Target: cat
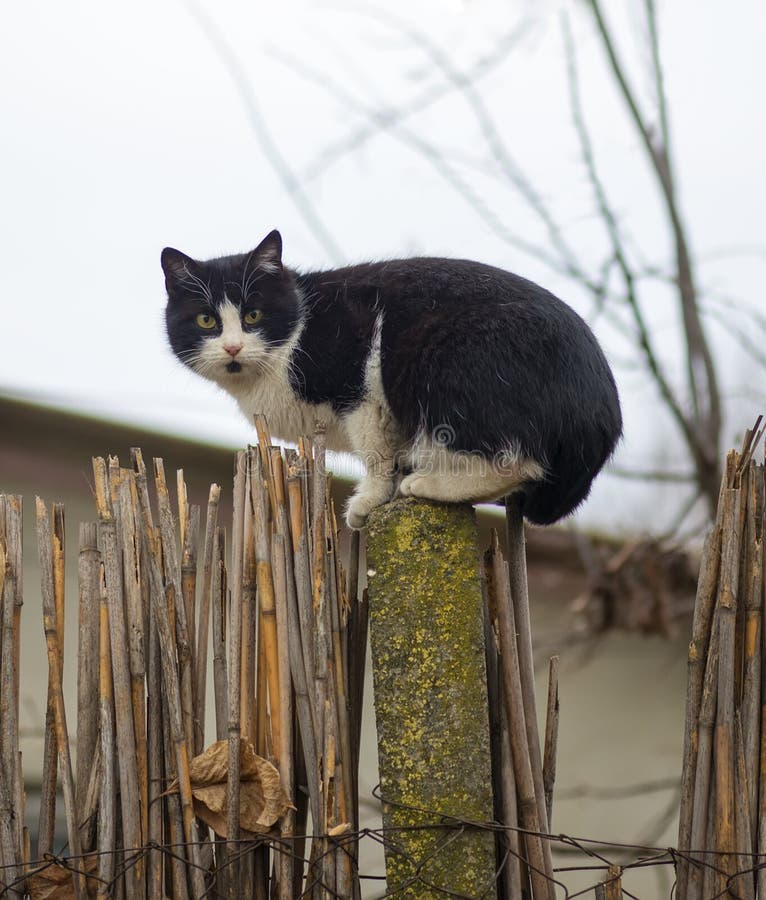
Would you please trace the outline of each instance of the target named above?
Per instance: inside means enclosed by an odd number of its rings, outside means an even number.
[[[572,513],[588,495],[593,480],[613,452],[623,430],[620,405],[613,374],[590,328],[569,306],[533,282],[495,267],[467,260],[424,257],[365,263],[327,271],[301,273],[282,265],[282,237],[275,229],[252,252],[199,262],[172,248],[163,249],[161,259],[167,290],[166,325],[170,346],[181,362],[231,393],[250,422],[255,413],[264,413],[275,436],[292,442],[324,422],[328,449],[354,452],[367,468],[346,509],[349,527],[361,528],[372,510],[398,494],[446,502],[489,502],[521,490],[525,517],[535,524],[550,524]]]

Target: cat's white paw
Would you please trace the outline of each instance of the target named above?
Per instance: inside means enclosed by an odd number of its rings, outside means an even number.
[[[431,473],[421,474],[414,472],[404,478],[399,487],[401,495],[441,502],[461,502],[467,499],[471,499],[471,490],[466,479],[437,473]]]
[[[434,497],[434,492],[437,491],[437,486],[433,483],[436,479],[432,476],[412,473],[403,478],[399,486],[399,491],[402,496],[409,497],[408,496],[426,499],[442,499],[439,497]]]
[[[375,498],[362,494],[358,494],[351,497],[346,510],[346,522],[349,528],[356,530],[363,528],[371,511],[379,504]]]

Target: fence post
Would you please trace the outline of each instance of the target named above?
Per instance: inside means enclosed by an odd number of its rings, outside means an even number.
[[[436,896],[429,886],[471,896],[494,897],[496,864],[493,834],[470,826],[461,831],[439,825],[444,815],[477,822],[489,822],[493,815],[486,669],[483,636],[483,601],[474,511],[468,506],[445,506],[402,498],[374,511],[368,523],[367,547],[370,623],[384,829],[392,829],[386,833],[386,867],[389,892],[403,891],[403,896]]]

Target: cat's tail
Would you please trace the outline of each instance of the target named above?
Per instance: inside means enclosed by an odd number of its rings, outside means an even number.
[[[522,510],[525,518],[535,525],[550,525],[572,514],[588,496],[595,473],[582,473],[579,477],[565,485],[558,479],[528,483],[524,489]]]
[[[527,483],[524,490],[523,514],[527,520],[536,525],[550,525],[572,514],[589,495],[593,481],[612,454],[619,436],[604,430],[597,440],[575,455],[569,450],[560,451],[543,480]]]

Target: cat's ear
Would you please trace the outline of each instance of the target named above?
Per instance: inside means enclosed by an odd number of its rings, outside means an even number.
[[[196,263],[192,258],[181,252],[171,247],[165,247],[161,254],[161,263],[165,276],[166,287],[169,293],[172,293],[183,281],[187,280],[189,275],[193,273],[196,267]]]
[[[260,268],[276,274],[282,271],[282,239],[278,230],[273,230],[265,237],[252,253],[251,258]]]

